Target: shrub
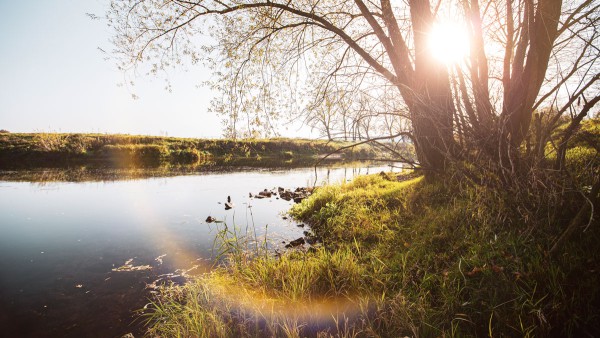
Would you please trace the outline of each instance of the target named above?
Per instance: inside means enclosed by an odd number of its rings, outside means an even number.
[[[159,145],[133,145],[106,145],[101,148],[101,153],[108,159],[117,164],[134,164],[153,165],[158,164],[167,157],[168,153],[166,147]]]
[[[195,148],[187,148],[174,150],[170,153],[170,158],[172,162],[184,164],[191,164],[196,163],[200,160],[203,155]]]
[[[566,155],[566,165],[569,171],[574,174],[577,185],[584,185],[590,182],[593,182],[594,177],[600,173],[600,155],[596,149],[582,146],[578,146],[567,150]]]
[[[65,144],[64,146],[65,150],[71,154],[86,154],[88,147],[88,143],[86,139],[83,135],[79,134],[72,134],[66,136],[65,140]]]
[[[57,152],[62,151],[65,146],[66,142],[66,138],[63,134],[51,133],[39,133],[35,135],[34,141],[38,149],[45,152]]]

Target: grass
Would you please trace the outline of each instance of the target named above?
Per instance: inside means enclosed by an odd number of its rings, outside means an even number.
[[[598,125],[591,123],[574,139],[566,155],[569,180],[576,189],[560,191],[565,185],[544,185],[540,175],[541,187],[505,189],[454,181],[426,181],[421,178],[383,174],[360,177],[349,183],[322,187],[290,211],[291,216],[310,225],[309,237],[318,238],[319,243],[309,248],[289,250],[280,253],[269,250],[266,242],[234,227],[223,227],[217,240],[218,263],[212,271],[182,286],[165,285],[140,314],[148,328],[147,336],[182,337],[245,337],[268,336],[301,337],[403,337],[556,336],[573,337],[600,336],[600,294],[599,289],[600,225],[596,217],[580,227],[555,252],[551,250],[581,206],[588,202],[578,191],[587,192],[599,174],[598,151],[590,146],[597,137]],[[25,135],[1,134],[2,154],[68,154],[73,157],[103,157],[152,163],[207,156],[223,156],[227,163],[272,156],[292,160],[322,152],[332,144],[301,140],[251,140],[236,142],[225,140],[203,140],[67,134]]]
[[[317,156],[331,152],[347,144],[342,142],[330,142],[318,140],[292,139],[281,138],[264,140],[258,139],[233,140],[217,139],[200,139],[123,135],[44,133],[21,134],[17,133],[0,133],[0,159],[3,163],[24,164],[46,164],[103,162],[108,164],[129,165],[156,165],[162,163],[193,164],[208,158],[218,157],[231,159],[242,158],[260,159],[265,158],[278,158],[287,160]],[[342,151],[344,158],[373,158],[379,155],[367,146],[363,146],[356,149]]]
[[[399,336],[588,336],[600,334],[600,296],[598,289],[599,230],[597,221],[584,232],[578,231],[555,258],[548,255],[549,246],[565,227],[566,219],[548,219],[533,226],[503,202],[504,197],[480,187],[460,187],[447,182],[426,182],[420,178],[400,181],[391,175],[372,175],[358,178],[350,183],[323,187],[290,211],[293,217],[311,223],[311,231],[323,241],[309,250],[293,250],[277,255],[260,248],[248,251],[235,240],[229,250],[223,251],[228,259],[210,274],[202,276],[192,283],[181,287],[165,287],[155,303],[145,310],[150,336],[196,336],[200,337],[257,336],[339,336],[343,337],[366,336],[394,337]]]

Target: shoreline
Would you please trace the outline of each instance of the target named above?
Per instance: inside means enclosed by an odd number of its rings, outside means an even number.
[[[240,140],[216,139],[192,139],[186,138],[99,134],[22,133],[2,133],[0,137],[0,159],[1,167],[38,166],[56,166],[93,164],[118,167],[123,166],[157,166],[163,164],[195,164],[217,159],[227,162],[243,159],[253,160],[272,159],[285,160],[316,159],[352,143],[346,142],[331,142],[323,140],[291,139],[280,138],[274,139],[250,139]],[[351,149],[344,149],[334,156],[335,160],[346,159],[375,159],[379,154],[370,146],[361,145]]]

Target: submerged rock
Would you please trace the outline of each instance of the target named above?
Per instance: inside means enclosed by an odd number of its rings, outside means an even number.
[[[299,246],[305,244],[305,239],[302,237],[299,238],[290,242],[285,247],[287,248],[291,248]]]
[[[149,270],[153,268],[152,267],[148,265],[141,265],[135,266],[131,263],[133,262],[133,257],[125,262],[125,264],[117,268],[113,268],[112,271],[114,272],[135,271]]]
[[[160,266],[161,265],[163,264],[163,258],[168,254],[162,254],[155,258],[155,262],[156,260]]]

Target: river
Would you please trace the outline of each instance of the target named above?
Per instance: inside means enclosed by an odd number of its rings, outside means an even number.
[[[279,187],[290,189],[346,181],[357,175],[393,170],[388,164],[356,162],[351,164],[329,164],[316,170],[312,167],[287,168],[283,166],[266,168],[229,166],[210,170],[173,170],[160,172],[150,169],[122,170],[106,169],[84,170],[86,175],[81,175],[81,168],[0,171],[0,335],[10,337],[120,337],[125,334],[141,335],[142,322],[136,319],[135,310],[142,308],[149,301],[154,283],[183,283],[188,276],[209,271],[217,255],[215,236],[225,225],[242,233],[250,233],[253,238],[267,239],[271,249],[283,251],[285,243],[302,236],[305,229],[284,214],[295,203],[276,197],[260,199],[249,197],[265,189],[277,191]],[[228,196],[233,204],[233,209],[224,210]],[[208,215],[215,218],[218,223],[206,223]]]

